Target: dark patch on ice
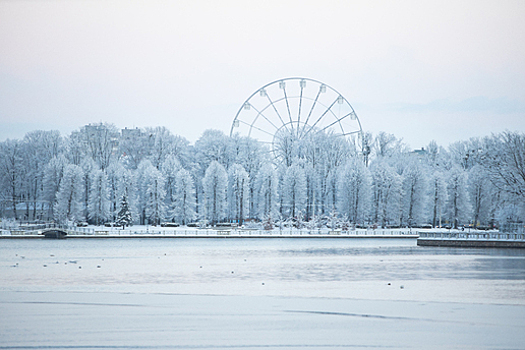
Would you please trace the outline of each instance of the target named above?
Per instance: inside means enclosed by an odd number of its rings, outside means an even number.
[[[365,314],[351,313],[341,312],[319,311],[297,310],[283,310],[284,312],[295,313],[300,313],[321,315],[336,316],[356,317],[365,318],[381,319],[390,320],[400,320],[420,322],[443,323],[461,324],[478,325],[492,326],[493,324],[485,322],[483,323],[478,322],[474,323],[470,321],[448,320],[443,320],[423,318],[419,318],[398,316],[391,316],[379,315]]]
[[[311,314],[326,315],[345,316],[356,317],[369,318],[388,319],[405,320],[416,321],[420,321],[424,319],[404,317],[398,316],[389,316],[379,315],[365,314],[349,313],[341,312],[319,311],[297,310],[284,310],[284,312],[295,313],[304,313]],[[425,321],[435,321],[429,319]]]
[[[40,304],[63,305],[69,305],[92,306],[115,306],[122,307],[120,306],[127,307],[152,307],[150,306],[137,304],[133,304],[101,303],[78,302],[45,301],[22,301],[18,302],[14,301],[12,302],[3,302],[1,303],[16,304]]]
[[[0,346],[0,349],[80,349],[240,349],[259,348],[274,349],[297,348],[376,348],[393,348],[393,346],[369,345],[336,344],[267,344],[247,344],[245,345],[171,345],[153,346],[133,345],[129,346],[123,345],[71,345],[55,346],[10,346],[8,347]]]

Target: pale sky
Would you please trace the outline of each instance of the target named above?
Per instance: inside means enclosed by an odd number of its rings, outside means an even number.
[[[365,131],[392,133],[417,149],[434,140],[445,147],[452,142],[507,130],[525,132],[525,1],[229,1],[20,1],[0,0],[0,140],[23,137],[27,131],[58,129],[65,135],[87,123],[108,122],[120,127],[163,126],[193,142],[209,127],[228,133],[237,110],[250,95],[268,82],[287,77],[304,77],[322,81],[340,92],[354,108]]]

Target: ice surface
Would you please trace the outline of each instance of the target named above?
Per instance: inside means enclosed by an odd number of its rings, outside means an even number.
[[[521,349],[525,340],[524,306],[453,303],[432,303],[345,299],[254,296],[244,296],[96,293],[63,293],[0,292],[2,317],[0,321],[0,331],[3,347],[61,347],[77,349],[84,348],[192,348],[205,349],[228,348],[254,349],[263,348],[275,349],[304,348],[326,349],[339,348],[438,349]]]
[[[339,348],[437,349],[521,349],[525,340],[525,254],[522,250],[429,248],[417,247],[412,239],[294,240],[148,239],[144,240],[107,239],[50,241],[2,240],[0,250],[0,348],[64,348],[73,349],[106,348],[242,349]]]

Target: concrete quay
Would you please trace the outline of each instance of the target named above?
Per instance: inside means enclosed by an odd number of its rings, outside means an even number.
[[[525,248],[525,234],[519,233],[511,233],[495,231],[474,231],[470,232],[464,231],[455,232],[446,230],[448,231],[439,231],[419,232],[419,236],[417,240],[417,246],[424,246],[450,247],[471,248]]]

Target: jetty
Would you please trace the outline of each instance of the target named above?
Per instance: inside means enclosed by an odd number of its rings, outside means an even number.
[[[483,248],[525,248],[525,234],[522,232],[476,231],[442,230],[431,230],[433,231],[420,232],[417,241],[418,246],[456,247]]]

